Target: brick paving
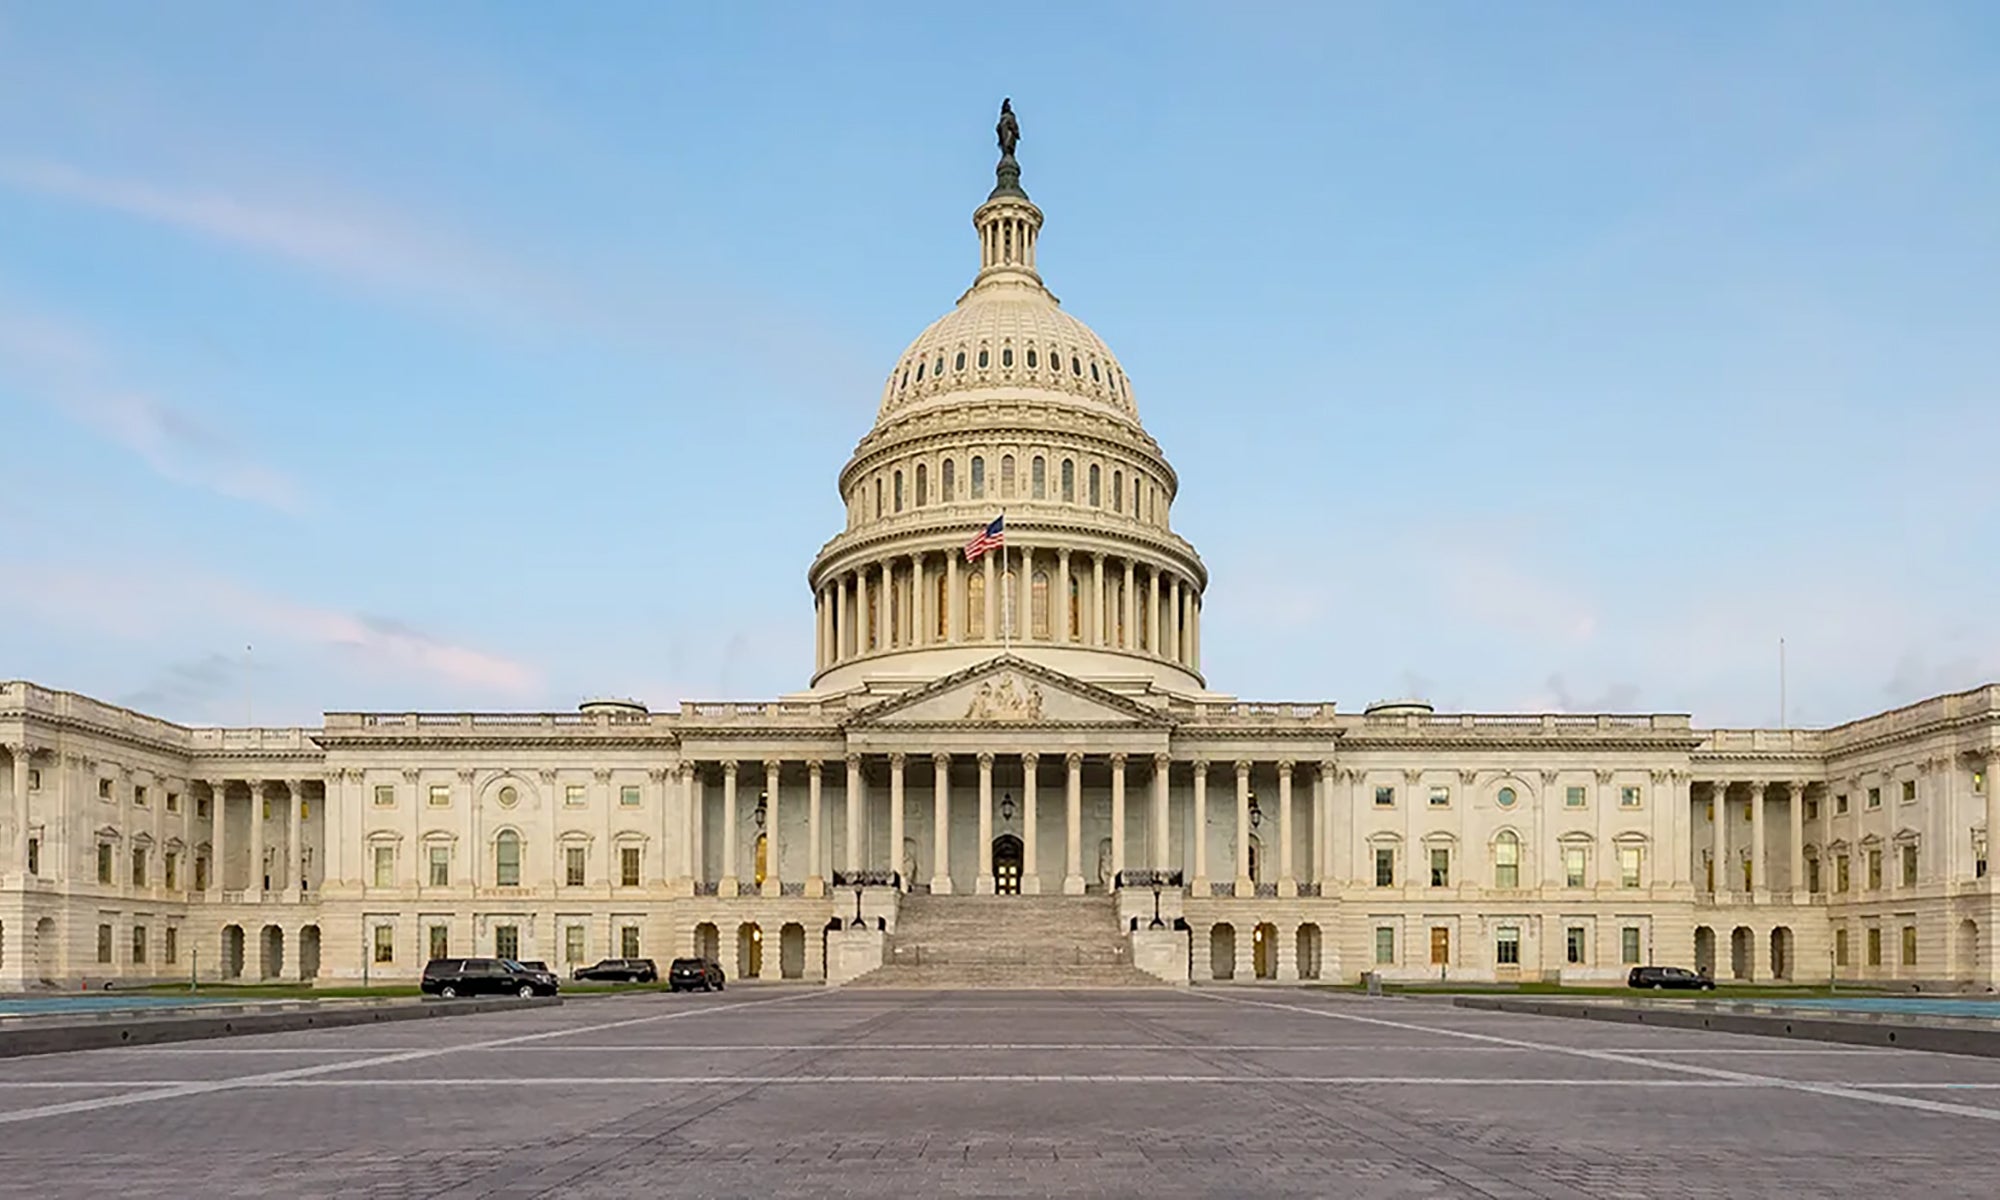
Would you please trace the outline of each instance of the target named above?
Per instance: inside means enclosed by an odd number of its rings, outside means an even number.
[[[1456,1010],[1435,1003],[1256,988],[1018,993],[744,989],[717,996],[626,996],[537,1011],[0,1061],[0,1197],[172,1193],[211,1196],[524,1197],[549,1196],[1031,1196],[1736,1197],[1990,1195],[1991,1146],[2000,1133],[2000,1061]]]

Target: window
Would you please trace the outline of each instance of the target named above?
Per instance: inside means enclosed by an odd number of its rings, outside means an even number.
[[[1972,791],[1976,794],[1983,794],[1986,780],[1985,771],[1975,770],[1972,773]]]
[[[1087,496],[1088,504],[1092,507],[1101,507],[1101,470],[1097,464],[1091,464],[1088,471],[1088,487]]]
[[[40,871],[39,859],[40,855],[40,837],[31,836],[27,843],[27,874],[32,875],[39,875]]]
[[[1587,795],[1586,788],[1582,786],[1568,786],[1565,790],[1565,806],[1569,808],[1582,808],[1586,806],[1586,799]]]
[[[904,501],[904,479],[902,470],[898,469],[893,474],[893,511],[898,512],[903,511]]]
[[[1007,454],[1002,456],[1000,471],[1000,496],[1004,499],[1014,498],[1016,481],[1015,459],[1013,455]]]
[[[1450,887],[1450,852],[1448,848],[1434,846],[1429,853],[1430,875],[1430,886],[1436,888]]]
[[[497,957],[515,961],[519,956],[519,931],[518,926],[510,924],[495,926],[495,952]]]
[[[1032,347],[1029,347],[1026,352],[1026,361],[1028,369],[1035,369],[1038,365],[1038,351]]]
[[[1517,793],[1510,787],[1501,787],[1496,794],[1496,803],[1503,808],[1510,808],[1514,806],[1517,800]]]
[[[428,941],[428,957],[432,959],[449,957],[449,927],[444,924],[433,924],[428,927],[427,935]]]
[[[1393,807],[1395,802],[1395,789],[1392,785],[1376,786],[1374,793],[1374,802],[1376,807],[1381,808]]]
[[[1803,816],[1805,821],[1817,821],[1819,817],[1819,800],[1809,798],[1804,801],[1804,807]]]
[[[1866,807],[1870,810],[1880,809],[1881,803],[1881,787],[1870,787],[1867,791],[1867,802]]]
[[[113,927],[108,923],[101,923],[97,926],[96,949],[97,963],[108,964],[113,961]]]
[[[1377,847],[1374,854],[1375,870],[1375,886],[1380,887],[1390,887],[1394,885],[1394,850],[1390,847]]]
[[[956,353],[954,360],[954,372],[961,372],[965,369],[966,359],[965,352],[961,350]]]
[[[432,807],[447,807],[450,803],[450,787],[446,784],[431,784],[428,790],[428,804]]]
[[[1902,886],[1911,887],[1916,886],[1918,871],[1918,848],[1916,844],[1910,843],[1900,847]]]
[[[1072,459],[1064,459],[1061,466],[1061,500],[1065,502],[1074,502],[1075,496],[1074,464]]]
[[[882,478],[878,477],[874,479],[874,516],[878,519],[882,517],[884,510],[884,487]]]
[[[1396,932],[1394,926],[1377,926],[1374,932],[1374,963],[1383,965],[1394,964],[1396,960]]]
[[[1495,958],[1496,964],[1500,966],[1518,966],[1520,962],[1520,931],[1518,927],[1510,926],[1503,926],[1496,929]]]
[[[620,806],[625,807],[639,807],[641,803],[641,788],[636,785],[622,785],[620,791]]]
[[[205,892],[209,886],[209,862],[207,858],[199,856],[195,859],[193,891]]]
[[[166,811],[170,813],[178,813],[181,809],[181,798],[179,793],[173,792],[167,792],[165,803]]]
[[[1880,890],[1883,885],[1882,858],[1882,851],[1878,849],[1867,850],[1867,886],[1869,890]]]
[[[1917,785],[1915,780],[1906,780],[1901,782],[1901,801],[1906,804],[1915,802],[1917,798]]]
[[[1811,893],[1820,893],[1822,889],[1821,863],[1817,857],[1808,857],[1805,862],[1807,877],[1807,890]]]
[[[1623,965],[1637,965],[1641,963],[1641,928],[1632,926],[1624,926],[1620,932],[1621,961]]]
[[[1911,924],[1901,928],[1901,965],[1908,967],[1916,966],[1918,962],[1918,945],[1917,928]]]
[[[147,880],[147,855],[144,848],[134,848],[131,852],[131,883],[133,887],[145,887]]]
[[[586,958],[586,927],[579,924],[571,924],[564,927],[564,959],[566,963],[574,964],[584,962]]]
[[[148,940],[148,928],[143,925],[134,925],[132,931],[132,961],[135,965],[147,962]]]
[[[1046,490],[1046,468],[1044,456],[1036,455],[1031,462],[1031,498],[1039,500],[1045,498]]]
[[[565,885],[572,887],[584,886],[586,881],[587,852],[585,847],[573,845],[565,848]]]
[[[586,803],[586,790],[583,784],[570,784],[565,786],[564,797],[565,807],[583,807]]]
[[[621,886],[635,887],[640,885],[641,863],[641,848],[636,846],[625,846],[620,848],[620,876]]]
[[[450,881],[450,863],[451,853],[449,845],[432,845],[428,850],[429,884],[435,887],[449,886]]]
[[[272,801],[268,798],[263,798],[260,803],[261,819],[269,821],[272,816]],[[433,802],[436,803],[434,796]]]
[[[1835,861],[1837,886],[1836,891],[1843,893],[1851,891],[1851,883],[1850,860],[1848,855],[1843,854],[1837,856]]]
[[[985,611],[986,588],[984,575],[976,573],[968,577],[966,583],[966,611],[964,615],[965,636],[970,639],[980,639],[984,637],[986,628]]]
[[[1047,640],[1050,636],[1050,612],[1049,601],[1050,579],[1046,571],[1035,571],[1031,579],[1030,612],[1030,637]]]
[[[918,507],[925,506],[928,502],[928,471],[927,464],[919,463],[915,469],[915,502]]]
[[[1642,807],[1642,793],[1640,787],[1633,785],[1622,786],[1620,792],[1620,807],[1629,809]]]
[[[135,785],[132,794],[133,804],[138,807],[145,807],[148,803],[148,793],[145,785]]]
[[[1849,965],[1849,942],[1848,931],[1844,928],[1835,930],[1835,953],[1836,965],[1843,967]]]
[[[636,925],[625,925],[620,927],[620,956],[628,958],[640,957],[641,953],[639,929]]]
[[[176,963],[178,959],[178,927],[169,926],[163,932],[163,962],[170,965]]]
[[[1846,815],[1849,809],[1848,798],[1845,793],[1840,793],[1835,795],[1835,816]]]
[[[1123,474],[1122,470],[1114,470],[1112,476],[1112,497],[1114,511],[1120,513],[1124,512],[1124,499]]]
[[[1519,886],[1520,841],[1517,835],[1510,831],[1501,833],[1495,842],[1495,887],[1503,889],[1511,889]]]
[[[374,926],[373,937],[373,961],[378,964],[394,963],[394,929],[391,925],[382,924]]]
[[[98,783],[98,795],[100,799],[113,799],[113,781],[108,778],[99,778]]]
[[[971,458],[969,474],[969,497],[974,500],[984,499],[985,491],[985,473],[983,456],[976,455]]]
[[[1446,926],[1433,926],[1430,930],[1430,960],[1433,965],[1448,965],[1450,957],[1450,928]]]
[[[41,786],[41,774],[39,768],[33,768],[31,767],[28,772],[28,784],[30,792],[40,790]]]
[[[502,831],[495,840],[495,877],[497,886],[507,887],[520,886],[521,844],[519,835],[511,831]]]
[[[1563,858],[1565,874],[1565,886],[1572,888],[1580,888],[1586,886],[1587,853],[1585,848],[1580,846],[1566,846],[1563,851]]]
[[[1450,803],[1450,789],[1445,786],[1433,785],[1429,791],[1429,805],[1433,808],[1448,807]]]
[[[1625,846],[1618,848],[1621,886],[1625,888],[1638,888],[1642,886],[1642,848],[1637,846]]]
[[[373,886],[386,888],[394,885],[394,846],[385,844],[373,847]]]
[[[1565,941],[1566,963],[1573,965],[1584,965],[1587,961],[1587,928],[1579,926],[1568,926],[1565,932]]]
[[[97,850],[97,881],[101,884],[109,885],[113,883],[113,847],[108,843],[99,843]]]
[[[1866,965],[1873,967],[1879,967],[1882,963],[1882,930],[1878,927],[1871,927],[1866,930],[1867,957]]]
[[[382,784],[374,787],[374,806],[379,807],[389,807],[394,805],[394,790],[393,785]]]
[[[956,500],[956,481],[955,460],[947,458],[943,462],[941,468],[941,501],[949,503]]]

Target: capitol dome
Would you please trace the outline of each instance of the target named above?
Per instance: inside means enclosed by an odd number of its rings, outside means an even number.
[[[1200,602],[1207,574],[1192,546],[1171,531],[1170,514],[1179,478],[1140,422],[1130,378],[1109,347],[1084,323],[1066,312],[1042,280],[1036,256],[1043,215],[1021,187],[1010,110],[1003,110],[997,184],[974,214],[980,268],[954,308],[921,332],[897,359],[885,383],[875,420],[839,477],[848,526],[822,548],[809,573],[817,610],[815,690],[923,682],[1007,651],[1084,679],[1184,693],[1203,691],[1199,667]],[[964,561],[961,548],[996,517],[1004,519],[1004,547],[978,562]]]

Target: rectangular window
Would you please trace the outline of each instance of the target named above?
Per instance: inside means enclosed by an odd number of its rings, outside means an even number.
[[[1972,773],[1972,791],[1976,794],[1983,794],[1985,787],[1985,772],[1975,769]]]
[[[1391,887],[1394,883],[1394,849],[1387,847],[1378,847],[1375,851],[1375,883],[1377,887]]]
[[[1384,785],[1374,788],[1374,802],[1376,807],[1381,808],[1393,807],[1395,802],[1395,790],[1393,786]]]
[[[1843,967],[1849,965],[1849,941],[1848,932],[1844,927],[1835,930],[1835,951],[1836,965]]]
[[[431,784],[428,789],[428,804],[432,807],[449,807],[451,797],[449,784]]]
[[[166,811],[170,813],[178,813],[181,808],[181,799],[179,793],[171,792],[167,792],[165,802]]]
[[[1587,960],[1587,928],[1578,926],[1568,926],[1565,933],[1566,963],[1573,965],[1584,965]]]
[[[1808,858],[1805,863],[1807,874],[1808,892],[1813,893],[1820,893],[1822,889],[1821,865],[1818,858]]]
[[[1374,962],[1379,965],[1393,965],[1396,960],[1396,929],[1392,926],[1378,926],[1374,932]]]
[[[1641,928],[1632,926],[1624,926],[1620,932],[1621,961],[1623,965],[1638,965],[1642,961],[1641,938]]]
[[[373,886],[384,888],[394,886],[394,847],[390,845],[378,845],[373,848]]]
[[[1450,958],[1450,928],[1445,926],[1435,926],[1430,928],[1430,961],[1432,965],[1448,965]]]
[[[521,843],[518,837],[510,833],[503,833],[495,842],[495,882],[497,886],[516,887],[520,885],[521,865]]]
[[[639,928],[634,925],[625,925],[620,928],[620,957],[631,958],[639,957],[641,953]]]
[[[449,845],[433,845],[428,848],[429,885],[435,887],[445,887],[450,885],[450,867],[451,851]]]
[[[1877,787],[1869,787],[1867,791],[1867,808],[1871,810],[1881,808],[1881,789]]]
[[[1518,927],[1503,926],[1496,929],[1495,954],[1496,964],[1502,966],[1518,966],[1520,962],[1520,932]]]
[[[170,851],[165,853],[163,860],[164,885],[168,891],[178,890],[178,853]]]
[[[1914,803],[1917,798],[1917,785],[1915,780],[1906,780],[1901,782],[1901,798],[1903,803]]]
[[[178,957],[178,927],[169,926],[164,930],[163,939],[163,962],[169,965],[177,963]]]
[[[1917,846],[1912,842],[1901,847],[1901,861],[1902,887],[1913,887],[1917,884],[1918,868]]]
[[[1564,848],[1563,855],[1565,874],[1565,886],[1572,888],[1580,888],[1586,886],[1587,853],[1583,847],[1571,846]]]
[[[148,948],[148,928],[143,925],[135,925],[132,930],[132,962],[137,965],[146,963]]]
[[[519,956],[519,934],[518,925],[506,924],[495,927],[495,952],[497,957],[515,961]]]
[[[586,802],[586,790],[583,784],[570,784],[565,786],[564,797],[565,807],[583,807]]]
[[[98,794],[99,798],[108,800],[113,798],[113,781],[108,778],[100,778],[98,782]],[[106,959],[102,961],[110,961]]]
[[[1568,786],[1565,790],[1565,806],[1569,808],[1582,808],[1586,806],[1587,794],[1586,788],[1582,786]]]
[[[1429,803],[1432,808],[1448,807],[1450,803],[1450,789],[1445,786],[1434,785],[1429,790]]]
[[[1519,866],[1520,844],[1510,833],[1495,843],[1495,887],[1502,889],[1512,889],[1519,887]]]
[[[569,924],[564,928],[564,959],[566,963],[574,964],[584,962],[586,958],[586,927],[579,924]]]
[[[641,788],[636,785],[623,785],[620,790],[620,805],[624,807],[638,807],[641,803]]]
[[[297,801],[299,810],[299,816],[302,821],[309,819],[311,814],[311,810],[310,801],[302,798]]]
[[[1867,886],[1869,890],[1879,890],[1883,887],[1882,852],[1878,849],[1872,849],[1867,852]]]
[[[261,819],[269,821],[273,814],[273,809],[272,802],[268,797],[261,800],[260,808],[261,810]]]
[[[41,787],[41,774],[39,768],[30,768],[28,773],[29,785],[29,791],[38,791]]]
[[[565,885],[572,887],[584,886],[586,879],[587,851],[585,847],[572,845],[565,847]]]
[[[1431,849],[1429,854],[1430,874],[1430,886],[1436,888],[1450,887],[1450,852],[1447,848],[1437,847]]]
[[[1642,848],[1637,846],[1624,846],[1619,848],[1620,879],[1622,888],[1638,888],[1642,886],[1641,870],[1642,866]]]
[[[132,795],[134,805],[138,807],[145,807],[148,802],[148,793],[145,785],[134,785]]]
[[[209,887],[209,860],[204,857],[198,856],[195,862],[193,891],[206,892]]]
[[[640,886],[641,860],[640,846],[625,846],[620,848],[620,886],[635,887]]]
[[[1918,932],[1916,926],[1906,925],[1901,928],[1901,965],[1908,967],[1916,966],[1918,962]]]
[[[1869,927],[1866,932],[1867,955],[1866,966],[1880,966],[1882,962],[1882,944],[1881,929],[1877,927]]]
[[[27,873],[31,875],[40,875],[40,860],[41,838],[31,836],[28,840],[27,847]]]
[[[385,784],[375,785],[373,794],[375,807],[390,807],[394,805],[395,799],[395,791],[393,785]]]
[[[1819,817],[1819,801],[1815,799],[1805,799],[1803,816],[1806,821],[1817,821]]]
[[[1840,793],[1835,795],[1835,816],[1846,815],[1849,810],[1848,796],[1844,793]]]
[[[147,878],[147,854],[143,848],[136,848],[131,851],[131,883],[134,888],[146,886]]]
[[[210,802],[208,798],[197,798],[196,805],[195,814],[197,818],[204,819],[209,818],[210,808]]]
[[[1620,794],[1620,807],[1628,809],[1638,808],[1642,806],[1642,796],[1641,787],[1629,785],[1621,787]]]
[[[374,926],[373,935],[373,961],[378,964],[394,963],[394,930],[392,925],[382,924]]]
[[[96,949],[97,962],[101,964],[110,964],[113,960],[113,926],[108,923],[101,923],[97,926]]]
[[[107,843],[100,843],[97,848],[97,879],[100,884],[108,885],[113,883],[113,847]]]
[[[1845,893],[1851,890],[1850,857],[1844,854],[1836,856],[1836,892]]]
[[[429,925],[427,932],[428,946],[428,957],[432,959],[449,957],[449,926],[442,924]]]

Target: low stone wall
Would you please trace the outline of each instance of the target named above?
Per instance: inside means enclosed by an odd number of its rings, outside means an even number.
[[[346,1002],[300,1001],[277,1005],[211,1004],[175,1009],[147,1009],[71,1015],[65,1014],[12,1018],[0,1023],[0,1058],[152,1044],[494,1012],[514,1009],[560,1006],[561,997],[496,997],[447,1000],[411,1000]]]
[[[2000,1058],[2000,1025],[1923,1024],[1921,1018],[1871,1019],[1862,1015],[1841,1016],[1816,1012],[1750,1012],[1718,1007],[1621,1005],[1514,997],[1463,996],[1452,999],[1454,1007],[1672,1028],[1702,1029],[1719,1032]]]

